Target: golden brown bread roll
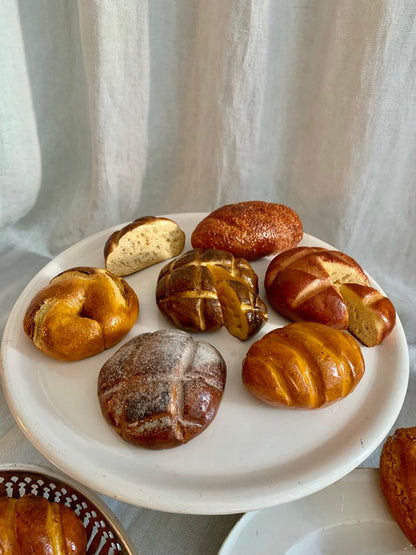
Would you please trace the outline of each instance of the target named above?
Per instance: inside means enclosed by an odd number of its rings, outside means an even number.
[[[365,365],[361,349],[353,337],[344,331],[334,329],[319,323],[309,322],[297,322],[271,331],[251,346],[243,362],[242,377],[243,383],[252,394],[262,401],[273,406],[313,409],[325,406],[346,397],[359,383],[364,373]]]
[[[41,496],[26,495],[18,499],[6,497],[0,497],[0,552],[9,555],[85,555],[87,547],[87,534],[82,522],[75,512],[62,504],[49,501]]]
[[[114,275],[104,269],[89,267],[77,267],[65,271],[53,278],[48,285],[38,292],[30,303],[26,311],[23,324],[24,330],[37,348],[49,356],[64,361],[74,361],[95,355],[117,344],[129,331],[135,322],[139,312],[139,302],[136,294],[123,278]]]
[[[416,547],[416,427],[395,429],[394,434],[386,439],[382,449],[379,469],[381,489],[384,495],[391,513],[403,532],[412,544]]]
[[[339,290],[339,285],[343,283],[357,283],[363,285],[370,285],[365,273],[355,260],[341,252],[318,247],[297,247],[283,252],[274,257],[268,266],[265,276],[265,287],[268,298],[273,307],[282,315],[293,321],[316,321],[338,329],[347,329],[348,323],[348,308]]]
[[[236,258],[230,253],[213,249],[194,249],[173,260],[164,267],[159,274],[156,291],[156,301],[159,308],[178,328],[194,331],[213,331],[225,325],[229,332],[240,339],[245,340],[253,336],[267,320],[267,307],[258,294],[258,277],[249,263],[244,259]]]
[[[117,231],[111,234],[106,243],[104,249],[105,267],[112,273],[119,276],[125,276],[141,270],[147,267],[178,255],[182,252],[185,242],[185,234],[178,224],[172,220],[164,217],[145,216],[135,220]]]
[[[103,415],[124,440],[146,448],[157,449],[171,448],[186,443],[204,431],[216,416],[223,394],[226,378],[226,364],[220,353],[209,343],[193,340],[191,335],[183,331],[176,330],[161,330],[136,336],[120,348],[102,367],[98,379],[98,397]]]
[[[262,201],[246,201],[240,203],[225,205],[215,210],[207,216],[197,225],[192,234],[191,239],[192,248],[215,249],[231,252],[234,256],[244,258],[249,261],[293,247],[299,243],[303,236],[303,227],[297,212],[284,205]]]

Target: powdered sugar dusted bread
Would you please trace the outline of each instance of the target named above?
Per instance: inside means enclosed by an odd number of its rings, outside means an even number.
[[[303,237],[303,227],[297,212],[284,205],[262,201],[246,201],[240,203],[225,205],[217,209],[204,218],[195,228],[191,237],[191,244],[195,248],[224,250],[250,261],[296,246]]]
[[[178,224],[169,218],[149,216],[145,216],[135,220],[112,234],[105,243],[104,254],[106,268],[116,275],[121,276],[129,275],[157,263],[178,255],[182,252],[185,242],[185,234]]]
[[[144,333],[133,338],[117,351],[102,367],[98,379],[98,397],[103,414],[124,440],[150,449],[164,449],[184,444],[203,432],[216,416],[223,394],[226,378],[226,364],[220,353],[209,343],[194,340],[190,334],[180,330],[159,330],[152,333]]]

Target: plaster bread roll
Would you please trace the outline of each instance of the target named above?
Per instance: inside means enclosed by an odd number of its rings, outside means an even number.
[[[393,434],[386,439],[382,448],[379,467],[380,485],[390,511],[402,531],[411,543],[416,547],[416,427],[397,428]]]
[[[173,260],[162,269],[159,275],[156,290],[156,303],[162,313],[166,315],[175,326],[182,329],[199,332],[214,331],[224,325],[230,333],[241,340],[245,340],[255,335],[267,320],[267,307],[258,294],[258,278],[249,262],[244,259],[234,257],[231,253],[212,249],[194,249]]]
[[[39,350],[51,357],[64,361],[74,361],[95,355],[116,345],[130,330],[136,321],[139,311],[139,302],[136,294],[124,279],[114,275],[104,269],[92,267],[77,267],[65,271],[53,278],[48,285],[38,292],[31,301],[24,316],[23,327],[25,332]]]
[[[373,347],[380,344],[391,332],[395,326],[396,318],[396,311],[390,299],[385,296],[373,287],[350,283],[340,285],[340,292],[347,306],[349,315],[348,330],[363,343],[366,347]]]
[[[76,513],[61,503],[51,502],[40,496],[26,495],[20,498],[0,497],[0,553],[11,555],[26,555],[30,554],[43,555],[57,554],[62,555],[85,555],[87,551],[87,535],[83,524]]]
[[[215,418],[222,398],[226,380],[226,365],[220,353],[209,343],[194,340],[190,334],[180,330],[159,330],[152,333],[144,333],[133,338],[122,347],[103,365],[98,378],[98,397],[103,415],[125,441],[150,449],[162,449],[175,447],[186,443],[204,431]]]
[[[208,215],[197,225],[192,234],[191,239],[192,248],[215,249],[227,251],[237,257],[241,257],[249,261],[293,247],[299,243],[303,236],[303,227],[297,212],[284,205],[262,201],[246,201],[238,203],[221,206]]]
[[[368,286],[369,281],[365,273],[356,261],[342,252],[318,247],[297,247],[283,252],[274,257],[268,266],[265,276],[265,287],[268,298],[273,307],[281,314],[292,321],[315,321],[339,329],[348,329],[348,307],[339,290],[339,286],[344,283],[355,283]]]
[[[176,256],[182,252],[185,242],[185,234],[176,222],[168,218],[150,216],[146,216],[137,219],[112,234],[108,239],[104,248],[105,267],[114,274],[120,276],[130,275],[147,267]]]
[[[365,369],[365,362],[359,345],[349,333],[331,328],[322,324],[311,322],[297,322],[271,331],[251,346],[243,362],[242,375],[243,383],[254,396],[265,403],[274,406],[308,409],[316,409],[336,402],[350,394],[361,380]]]

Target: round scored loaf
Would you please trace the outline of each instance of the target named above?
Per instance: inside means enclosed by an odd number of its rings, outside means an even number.
[[[25,332],[39,350],[51,357],[64,361],[74,361],[95,355],[117,344],[130,330],[136,321],[139,311],[139,302],[136,294],[124,279],[114,275],[104,269],[92,267],[77,267],[65,271],[54,277],[49,284],[37,293],[31,301],[24,316],[23,327]]]
[[[61,503],[51,502],[40,496],[26,495],[20,498],[0,497],[0,553],[11,555],[26,555],[30,554],[43,555],[57,554],[62,555],[85,555],[87,551],[87,534],[82,522],[75,512]]]
[[[354,338],[347,332],[331,328],[322,324],[311,322],[297,322],[271,331],[253,344],[248,351],[243,362],[242,375],[243,383],[254,396],[269,405],[308,409],[314,409],[334,403],[350,394],[361,380],[365,369],[365,363],[360,347]]]
[[[176,222],[168,218],[163,217],[145,216],[135,220],[112,234],[108,239],[104,248],[105,267],[114,274],[120,276],[130,275],[147,267],[178,255],[182,252],[185,242],[185,234]]]
[[[245,340],[256,334],[267,319],[267,307],[258,294],[258,277],[247,260],[234,257],[231,253],[214,249],[194,249],[173,260],[162,269],[159,275],[156,290],[156,302],[161,312],[167,316],[174,325],[182,329],[199,332],[214,331],[224,325],[230,333],[241,340]]]
[[[98,379],[98,397],[103,415],[125,441],[150,449],[162,449],[175,447],[186,443],[204,431],[216,416],[222,398],[226,380],[226,363],[216,348],[208,343],[194,340],[190,334],[180,330],[159,330],[152,333],[146,333],[136,336],[119,349],[102,367]]]
[[[390,300],[370,285],[367,275],[354,259],[339,251],[316,247],[295,247],[277,255],[270,263],[265,274],[265,287],[268,298],[273,307],[282,315],[293,321],[316,321],[338,329],[347,329],[367,347],[372,347],[381,343],[390,333],[394,327],[396,319],[396,312]]]
[[[355,260],[341,252],[318,247],[296,247],[281,253],[274,257],[267,267],[264,283],[268,298],[273,307],[281,314],[292,321],[316,321],[338,329],[347,329],[348,323],[348,308],[339,291],[338,285],[342,283],[357,283],[363,285],[370,285],[365,273]]]
[[[303,236],[303,227],[297,212],[284,205],[262,201],[246,201],[238,203],[221,206],[205,217],[196,227],[191,236],[191,244],[193,248],[216,249],[227,251],[237,257],[241,257],[249,261],[293,247],[299,243]]]

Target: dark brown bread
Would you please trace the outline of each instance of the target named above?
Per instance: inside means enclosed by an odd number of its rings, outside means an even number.
[[[352,336],[346,332],[313,322],[298,322],[271,331],[251,346],[243,362],[242,379],[244,384],[251,393],[262,401],[273,406],[314,409],[336,402],[351,393],[360,381],[364,373],[365,365],[363,356],[358,344]]]
[[[225,325],[229,332],[240,339],[245,340],[253,336],[267,320],[267,307],[258,295],[258,277],[249,263],[244,259],[234,257],[231,253],[212,249],[194,249],[173,260],[164,267],[159,274],[156,291],[156,301],[159,308],[178,328],[194,331],[213,331]]]
[[[104,416],[124,440],[146,448],[157,449],[171,448],[186,443],[204,431],[216,416],[223,394],[226,378],[226,365],[221,355],[213,346],[206,342],[194,341],[191,335],[181,330],[159,330],[152,333],[144,333],[132,339],[122,347],[103,365],[98,378],[98,399]]]
[[[348,308],[339,290],[339,286],[343,283],[357,283],[363,285],[370,285],[365,273],[355,260],[341,252],[318,247],[296,247],[279,254],[270,262],[265,275],[265,287],[268,298],[273,307],[282,315],[293,321],[315,321],[339,329],[348,329]]]
[[[303,237],[303,227],[297,212],[284,205],[262,201],[246,201],[240,203],[225,205],[215,210],[203,219],[195,228],[191,237],[191,244],[195,248],[224,250],[250,261],[297,245]]]
[[[18,499],[6,497],[0,498],[0,552],[9,555],[48,555],[52,554],[67,555],[85,555],[87,547],[87,534],[82,522],[74,512],[63,504],[52,502],[40,496],[26,495]]]
[[[64,361],[74,361],[95,355],[117,344],[128,332],[136,321],[139,311],[139,302],[136,294],[123,278],[114,275],[104,269],[89,267],[77,267],[63,272],[52,279],[48,285],[37,293],[30,303],[25,313],[23,325],[24,330],[37,348],[49,356]]]

